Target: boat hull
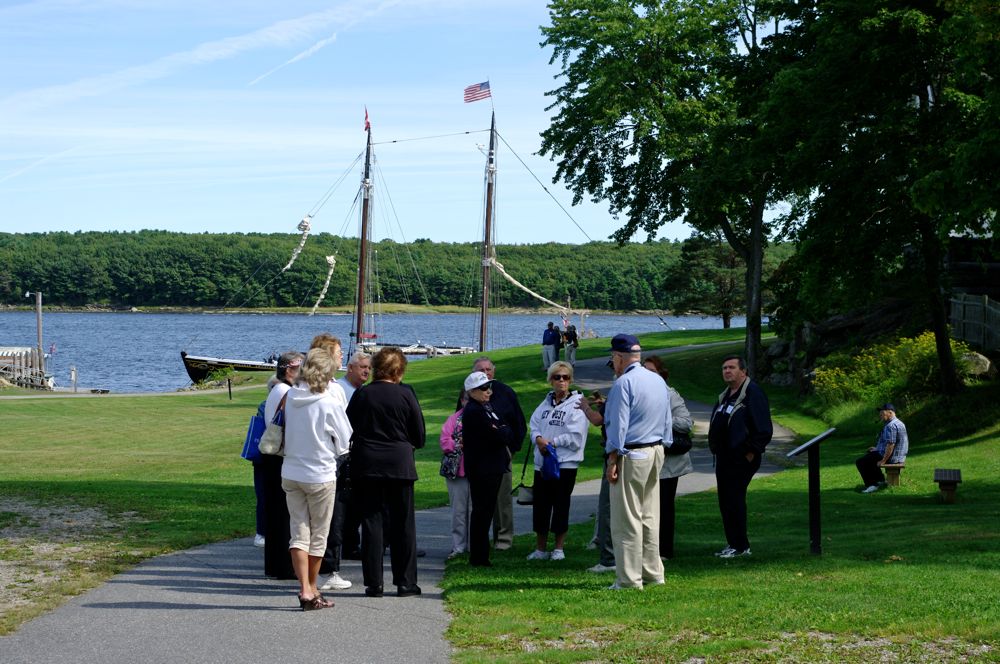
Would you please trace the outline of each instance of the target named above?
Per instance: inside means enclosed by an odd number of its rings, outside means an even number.
[[[434,357],[439,356],[472,354],[477,351],[471,347],[445,346],[434,346],[426,344],[387,344],[361,343],[359,349],[369,354],[373,354],[386,347],[397,347],[406,355]]]
[[[182,350],[181,355],[186,370],[192,382],[197,383],[204,381],[211,373],[223,369],[230,368],[237,371],[250,371],[275,372],[277,367],[277,363],[199,356],[191,356]]]

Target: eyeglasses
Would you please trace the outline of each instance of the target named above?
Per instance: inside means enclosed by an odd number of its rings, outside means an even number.
[[[570,375],[562,374],[556,374],[551,376],[550,380],[555,381],[569,381],[572,379]]]
[[[475,389],[473,390],[485,391],[489,391],[493,388],[492,387],[491,383],[487,383],[485,384],[472,389]]]

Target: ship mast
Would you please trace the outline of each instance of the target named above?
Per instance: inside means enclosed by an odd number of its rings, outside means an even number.
[[[490,139],[486,174],[487,180],[484,233],[484,238],[482,248],[482,292],[479,339],[479,351],[483,353],[486,349],[487,321],[488,315],[490,284],[490,274],[492,255],[492,237],[494,194],[496,167],[495,163],[496,141],[495,112],[494,111],[491,121]]]
[[[366,121],[367,142],[364,173],[362,184],[363,203],[362,203],[358,266],[358,272],[356,306],[356,319],[354,332],[355,342],[358,348],[363,343],[364,335],[364,325],[367,261],[368,257],[368,247],[370,239],[370,225],[372,182],[370,172],[372,145],[371,130]]]

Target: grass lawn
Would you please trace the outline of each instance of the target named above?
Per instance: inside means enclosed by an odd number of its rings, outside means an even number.
[[[986,385],[947,405],[953,426],[930,414],[941,403],[927,403],[922,411],[902,415],[911,432],[911,454],[900,487],[870,496],[860,496],[854,463],[879,426],[870,412],[846,408],[823,452],[823,557],[809,556],[805,471],[796,468],[750,485],[750,526],[754,557],[725,563],[708,555],[722,546],[722,535],[714,493],[682,497],[678,507],[678,558],[669,566],[666,586],[639,592],[605,592],[613,578],[583,571],[597,560],[584,546],[592,525],[582,523],[571,530],[564,564],[526,563],[530,537],[521,537],[511,552],[498,555],[493,570],[472,570],[460,561],[450,563],[445,579],[446,601],[455,618],[448,633],[460,660],[539,661],[824,661],[948,661],[962,658],[1000,660],[1000,611],[996,597],[1000,579],[1000,461],[995,453],[1000,430],[996,415],[998,388]],[[250,465],[238,457],[248,418],[265,395],[263,387],[236,391],[167,396],[75,399],[59,397],[0,401],[0,529],[0,559],[16,565],[13,577],[0,577],[0,633],[7,633],[51,603],[18,600],[78,593],[151,555],[253,533],[253,495]],[[438,474],[437,436],[473,359],[467,356],[412,363],[406,377],[419,396],[428,426],[427,448],[418,452],[417,507],[444,505],[448,495]],[[719,361],[728,346],[676,354],[668,359],[675,385],[688,398],[712,400],[719,389]],[[547,391],[536,346],[492,352],[500,379],[517,389],[527,415]],[[789,391],[768,389],[777,419],[808,436],[827,428]],[[642,337],[645,348],[729,340],[738,349],[743,330],[660,333]],[[961,467],[964,477],[956,505],[941,505],[930,479],[934,467]],[[589,446],[580,481],[599,476],[600,457],[597,444]],[[606,355],[607,339],[583,341],[579,358]],[[46,557],[54,549],[62,552],[62,569]],[[2,602],[10,588],[17,590],[13,602]]]
[[[249,418],[265,395],[261,374],[242,374],[237,382],[252,384],[233,391],[231,401],[226,391],[148,396],[73,398],[55,393],[37,393],[34,399],[0,400],[0,530],[0,559],[14,564],[0,567],[0,635],[52,605],[32,600],[76,594],[150,556],[210,542],[253,535],[252,465],[238,457]],[[427,447],[417,452],[416,506],[423,508],[447,504],[447,488],[438,473],[440,426],[453,410],[459,386],[471,368],[473,357],[463,356],[411,363],[406,378],[420,397],[428,428]],[[540,347],[493,351],[500,378],[518,390],[528,415],[547,389],[540,367]],[[664,346],[739,338],[741,330],[681,332],[661,336]],[[607,339],[584,340],[580,356],[604,355]],[[580,474],[582,480],[600,476],[600,458],[593,454]],[[23,396],[27,390],[0,390],[0,396]]]
[[[457,661],[545,662],[608,661],[635,662],[767,661],[890,662],[1000,661],[1000,473],[998,403],[1000,384],[973,387],[954,400],[932,399],[901,415],[910,433],[911,448],[900,487],[864,496],[853,461],[870,445],[879,425],[872,409],[860,406],[838,410],[837,433],[822,446],[822,556],[810,555],[806,468],[797,467],[752,483],[748,500],[753,557],[722,562],[711,554],[725,544],[714,491],[678,498],[677,557],[667,565],[666,585],[639,591],[609,591],[614,575],[585,572],[598,558],[583,547],[593,533],[591,523],[571,527],[565,562],[526,562],[525,557],[533,548],[533,536],[518,538],[512,551],[496,554],[492,570],[470,568],[462,561],[450,561],[444,583],[448,605],[455,618],[447,634],[458,649]],[[718,392],[719,347],[669,356],[673,382],[685,396],[708,401]],[[801,434],[812,435],[828,428],[791,390],[767,388],[775,417]],[[931,477],[937,467],[960,468],[964,473],[956,505],[943,505]]]

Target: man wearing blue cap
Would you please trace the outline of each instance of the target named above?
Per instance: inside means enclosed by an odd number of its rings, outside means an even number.
[[[856,465],[866,488],[862,493],[873,493],[886,486],[885,477],[881,468],[886,464],[895,464],[904,463],[908,450],[908,438],[905,425],[896,416],[896,409],[892,403],[885,403],[877,408],[881,420],[885,423],[877,439],[875,446],[870,448],[867,453],[856,461]]]
[[[617,377],[608,395],[604,417],[606,428],[607,478],[610,485],[611,527],[615,558],[616,580],[611,589],[634,588],[642,589],[645,584],[664,584],[663,566],[659,554],[659,473],[664,461],[664,446],[672,445],[672,420],[666,384],[661,377],[640,365],[641,349],[638,339],[632,335],[618,334],[612,340],[611,348],[613,368]]]

